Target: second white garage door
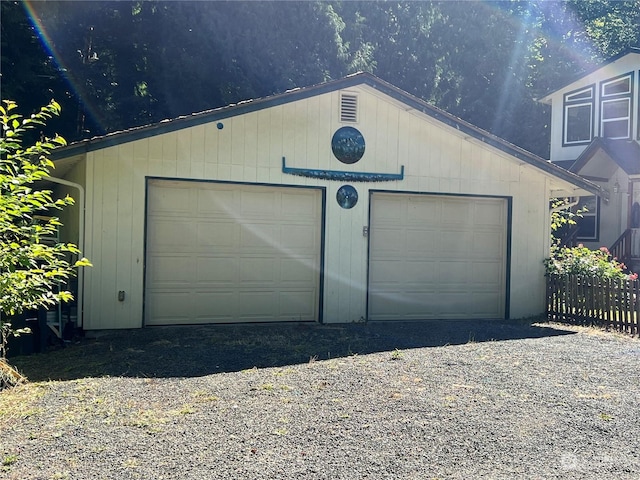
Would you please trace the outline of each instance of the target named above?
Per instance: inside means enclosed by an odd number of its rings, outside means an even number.
[[[507,199],[495,198],[387,193],[374,193],[371,197],[370,230],[368,316],[372,320],[399,320],[473,318],[504,318],[506,298],[507,236]]]
[[[318,189],[176,181],[155,179],[149,181],[147,211],[145,325],[286,321],[317,321],[319,316],[321,248],[322,192]]]

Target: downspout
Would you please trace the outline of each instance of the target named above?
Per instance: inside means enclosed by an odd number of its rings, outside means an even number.
[[[81,253],[84,253],[84,240],[85,202],[85,191],[82,185],[77,183],[62,179],[48,176],[46,180],[63,185],[78,189],[79,193],[79,220],[78,247]],[[77,314],[77,327],[82,329],[83,323],[83,305],[84,283],[84,269],[79,267],[78,272]]]

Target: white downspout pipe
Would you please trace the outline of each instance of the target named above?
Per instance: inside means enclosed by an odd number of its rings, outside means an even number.
[[[46,180],[63,185],[78,189],[79,193],[78,203],[79,205],[79,220],[78,247],[82,255],[84,252],[84,242],[85,230],[84,226],[85,220],[85,191],[82,185],[77,183],[62,179],[48,176]],[[77,327],[83,327],[83,307],[84,285],[84,268],[79,268],[78,271],[77,315]]]

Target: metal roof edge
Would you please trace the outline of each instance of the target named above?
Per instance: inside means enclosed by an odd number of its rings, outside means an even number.
[[[359,72],[343,78],[307,87],[290,90],[281,94],[246,101],[145,126],[137,127],[74,143],[53,151],[51,156],[52,160],[97,150],[144,138],[150,137],[263,109],[358,85],[364,84],[484,143],[489,145],[542,170],[597,195],[603,194],[600,187],[530,152],[430,104],[423,100],[367,72]]]
[[[606,193],[597,185],[532,153],[451,114],[429,104],[423,100],[416,97],[372,75],[365,78],[365,83],[398,100],[413,107],[434,118],[482,142],[498,149],[533,166],[597,195],[606,197]]]
[[[544,104],[549,104],[550,98],[552,95],[584,77],[585,77],[614,62],[630,54],[640,54],[640,47],[629,47],[622,52],[608,59],[576,76],[571,80],[554,89],[543,94],[537,101]]]
[[[260,98],[241,101],[233,104],[161,121],[156,123],[136,127],[74,142],[64,147],[59,148],[53,151],[50,158],[54,160],[75,154],[93,151],[124,143],[168,133],[182,129],[200,125],[271,107],[276,106],[345,88],[363,83],[361,78],[367,76],[375,78],[371,73],[359,72],[342,78],[306,87],[291,89],[282,93]]]

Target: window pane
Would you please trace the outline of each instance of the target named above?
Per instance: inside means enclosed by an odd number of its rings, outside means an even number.
[[[579,106],[568,106],[567,109],[566,136],[566,142],[570,142],[587,141],[591,140],[591,105],[581,105]]]
[[[580,197],[580,202],[578,206],[579,209],[584,209],[585,207],[588,211],[584,213],[594,215],[597,211],[597,196],[588,196],[586,197]]]
[[[629,99],[623,99],[614,101],[603,102],[602,107],[602,118],[605,119],[626,118],[629,117]]]
[[[596,224],[596,216],[591,216],[575,219],[578,227],[577,238],[580,239],[597,239]]]
[[[567,95],[565,101],[574,101],[578,100],[591,99],[592,97],[592,88],[589,88],[589,89],[581,91],[576,93],[570,94]]]
[[[617,120],[613,121],[604,122],[602,126],[602,136],[606,138],[629,138],[629,120]]]
[[[603,95],[610,95],[621,94],[630,92],[630,77],[625,77],[625,78],[603,85]]]

